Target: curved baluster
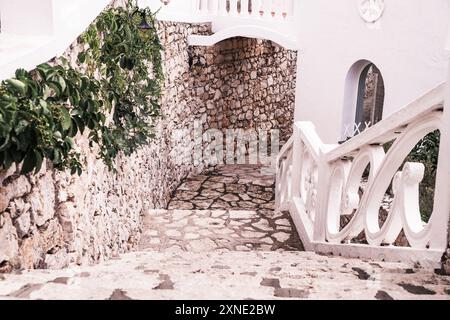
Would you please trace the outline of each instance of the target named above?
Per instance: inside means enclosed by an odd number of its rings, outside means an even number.
[[[200,5],[200,9],[201,13],[206,15],[207,14],[209,13],[208,2],[208,0],[201,0]]]
[[[240,16],[244,17],[248,17],[249,15],[249,0],[240,0],[241,7],[240,8]]]
[[[239,12],[238,11],[238,0],[229,0],[230,5],[230,9],[229,11],[230,15],[234,16],[238,16]]]
[[[287,205],[291,199],[292,162],[293,160],[293,139],[291,138],[286,144],[281,151],[277,159],[276,191],[276,207],[280,210],[285,210]]]
[[[276,19],[280,19],[284,16],[282,14],[285,1],[286,0],[272,0],[272,17]]]
[[[222,16],[224,16],[228,15],[227,4],[227,0],[217,0],[219,1],[218,6],[218,14]]]
[[[266,7],[265,11],[267,12],[266,17],[267,18],[274,18],[276,14],[276,0],[264,0],[266,3],[265,7]]]
[[[251,2],[250,6],[251,8],[251,17],[255,18],[259,18],[260,17],[260,13],[259,13],[261,6],[261,0],[250,0]]]
[[[283,14],[282,12],[283,17],[287,19],[293,16],[295,8],[294,7],[296,4],[294,0],[284,0],[283,9]]]
[[[280,172],[278,188],[278,195],[277,206],[280,210],[284,210],[287,205],[291,199],[291,183],[292,161],[292,150],[290,150],[286,157],[287,158],[283,158],[280,164],[279,171]]]
[[[428,235],[431,231],[431,227],[433,223],[433,215],[430,222],[427,224],[422,221],[419,202],[419,183],[423,180],[425,168],[423,164],[419,163],[406,163],[403,170],[399,197],[401,202],[400,207],[401,221],[407,239],[411,246],[417,248],[425,248],[430,244]]]
[[[209,11],[211,15],[217,15],[219,10],[219,1],[221,0],[209,0]]]
[[[425,248],[428,243],[428,227],[418,229],[418,220],[420,216],[419,210],[415,207],[419,200],[419,194],[415,195],[413,191],[422,179],[420,169],[421,164],[416,165],[408,164],[404,166],[401,182],[397,182],[398,195],[394,198],[399,198],[400,204],[392,208],[384,225],[380,228],[378,222],[379,208],[392,177],[396,175],[399,168],[410,152],[419,141],[429,133],[441,128],[441,114],[432,114],[428,118],[420,119],[409,125],[407,130],[398,138],[390,149],[377,175],[377,179],[369,189],[367,200],[362,204],[362,208],[366,213],[365,230],[367,241],[373,245],[379,245],[383,243],[389,243],[392,236],[388,237],[390,230],[395,223],[405,214],[403,226],[405,231],[410,230],[408,240],[411,246],[417,248]],[[406,206],[410,211],[406,213],[402,211],[406,209],[403,197],[407,191],[408,202]],[[433,214],[429,223],[431,226],[433,219]]]
[[[192,9],[194,13],[200,13],[200,0],[191,0],[192,2]]]
[[[360,199],[359,192],[364,172],[370,166],[369,176],[367,182],[369,186],[373,183],[376,174],[383,162],[385,155],[383,148],[380,146],[365,147],[358,153],[352,161],[346,160],[342,160],[334,164],[334,168],[330,180],[330,194],[328,200],[327,231],[327,237],[330,242],[338,243],[358,236],[364,229],[364,215],[358,210],[362,201]],[[341,215],[348,216],[355,214],[345,227],[341,231],[340,219]]]
[[[270,17],[270,8],[269,1],[271,2],[271,0],[264,0],[260,0],[259,13],[262,18],[265,18]]]
[[[318,167],[311,155],[309,150],[305,146],[303,152],[300,174],[301,175],[300,182],[300,197],[304,205],[305,210],[310,220],[313,221],[315,220],[315,216],[317,200],[318,169]]]

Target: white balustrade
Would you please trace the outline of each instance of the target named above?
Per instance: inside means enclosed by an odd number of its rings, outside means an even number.
[[[284,20],[293,15],[293,10],[294,0],[190,0],[191,2],[192,13],[202,16],[207,15],[213,17],[218,16],[222,16],[246,18],[263,18],[269,20]],[[179,10],[181,7],[180,0],[168,2],[164,9],[164,13],[170,15],[170,9]],[[157,6],[157,0],[149,0],[152,1],[156,1],[153,6]]]
[[[191,0],[192,7],[192,11],[195,15],[195,13],[199,13],[200,11],[200,0]],[[171,6],[169,3],[168,8],[171,8]]]
[[[276,194],[277,192],[276,206],[282,210],[286,210],[289,208],[287,206],[289,201],[291,198],[292,165],[293,145],[293,138],[291,138],[284,146],[280,153],[281,155],[277,162],[278,171],[277,169],[277,175]]]
[[[218,15],[219,11],[219,4],[220,0],[210,0],[209,3],[209,11],[211,15]]]
[[[209,6],[208,7],[209,1],[207,0],[201,0],[200,5],[200,10],[201,14],[210,14],[211,12]]]
[[[227,1],[222,0],[218,0],[219,10],[218,9],[218,14],[221,16],[226,16],[228,14],[227,5]]]
[[[250,7],[251,5],[251,16],[254,18],[258,18],[260,17],[260,13],[261,3],[262,0],[251,0]]]
[[[229,14],[232,16],[238,16],[239,12],[238,11],[238,0],[229,0]]]
[[[273,0],[262,0],[262,17],[266,19],[270,19],[270,18],[274,17],[274,13],[272,16],[273,8]]]
[[[450,133],[449,116],[444,120],[444,100],[446,85],[441,85],[408,106],[341,145],[327,145],[322,143],[311,122],[299,122],[295,124],[294,135],[279,155],[276,188],[276,204],[280,210],[289,210],[305,246],[308,250],[352,256],[420,263],[436,266],[447,247],[447,230],[450,208],[448,179],[450,172],[448,161],[450,154]],[[428,134],[437,130],[441,132],[440,162],[438,166],[433,213],[427,223],[422,220],[419,202],[419,187],[424,177],[424,164],[404,161],[418,142]],[[391,206],[386,209],[386,216],[380,218],[380,209],[390,187]],[[406,239],[408,246],[395,246],[396,241],[402,233]],[[382,145],[393,141],[392,145],[386,153]],[[342,223],[343,216],[348,220],[346,224]]]

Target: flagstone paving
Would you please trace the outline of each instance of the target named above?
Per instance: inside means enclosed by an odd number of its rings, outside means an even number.
[[[250,251],[291,251],[304,250],[288,213],[276,212],[274,208],[274,175],[266,172],[262,166],[243,165],[241,166],[222,166],[207,174],[189,178],[177,189],[172,200],[169,204],[169,210],[154,210],[144,218],[143,235],[140,250],[173,251],[186,251],[199,252],[215,250]]]
[[[440,276],[420,270],[410,269],[401,263],[377,263],[353,259],[320,256],[306,252],[260,252],[214,251],[209,253],[175,252],[140,252],[124,254],[120,259],[106,262],[95,266],[79,267],[55,271],[46,270],[34,271],[25,271],[20,274],[5,275],[0,281],[0,299],[100,299],[117,300],[140,299],[182,299],[191,300],[224,299],[354,299],[388,300],[399,299],[450,299],[450,278]]]
[[[450,277],[442,276],[423,269],[414,269],[403,263],[370,262],[365,260],[323,256],[302,251],[302,246],[288,214],[274,211],[274,175],[258,166],[223,166],[209,173],[188,179],[178,188],[167,210],[153,210],[144,217],[143,234],[139,250],[97,265],[73,267],[62,270],[46,270],[22,271],[11,274],[0,275],[0,299],[99,299],[118,300],[141,299],[185,299],[189,300],[220,299],[364,299],[383,300],[406,299],[433,299],[450,300]]]

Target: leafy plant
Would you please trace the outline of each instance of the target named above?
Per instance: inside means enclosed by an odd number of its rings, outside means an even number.
[[[428,222],[433,210],[436,179],[438,163],[440,140],[440,131],[437,130],[430,133],[420,140],[408,156],[407,161],[414,162],[419,162],[425,165],[425,171],[424,178],[419,187],[419,199],[421,212],[423,221]]]
[[[101,137],[102,152],[101,156],[109,165],[120,150],[128,156],[141,146],[147,143],[149,138],[154,136],[152,119],[160,116],[160,109],[161,85],[163,81],[161,54],[162,46],[155,29],[141,31],[137,26],[137,21],[133,21],[133,17],[144,15],[151,26],[155,24],[155,20],[149,9],[139,9],[130,3],[126,8],[121,7],[105,11],[91,27],[82,38],[82,42],[88,45],[88,49],[79,55],[79,62],[87,64],[87,69],[93,77],[97,71],[100,76],[100,92],[112,114],[112,123],[103,129]]]
[[[21,174],[39,171],[45,158],[51,160],[55,168],[62,170],[70,169],[72,174],[82,172],[82,166],[74,137],[88,128],[90,144],[97,144],[100,148],[100,156],[112,170],[113,162],[119,151],[129,155],[153,137],[153,128],[152,119],[160,115],[159,102],[163,78],[161,56],[162,47],[155,29],[143,32],[138,29],[132,18],[132,13],[138,10],[134,2],[130,2],[126,7],[108,9],[99,16],[97,20],[81,37],[87,48],[78,55],[79,63],[85,66],[84,71],[76,70],[63,58],[56,65],[42,64],[30,72],[20,69],[16,71],[15,78],[3,81],[0,86],[0,166],[7,170],[13,163],[22,164]],[[154,17],[148,9],[140,9],[154,26]],[[107,119],[112,115],[112,121]]]
[[[99,128],[105,121],[105,116],[102,112],[102,101],[98,100],[97,95],[99,86],[98,82],[83,75],[69,66],[63,58],[63,65],[53,66],[46,64],[41,64],[32,73],[17,69],[15,78],[4,81],[0,87],[0,161],[4,169],[9,168],[13,163],[20,164],[23,160],[22,174],[40,170],[44,158],[50,159],[56,168],[61,169],[69,168],[74,173],[81,173],[81,165],[79,159],[79,154],[75,149],[74,137],[79,132],[83,133],[86,127],[91,128],[90,136],[97,136]]]

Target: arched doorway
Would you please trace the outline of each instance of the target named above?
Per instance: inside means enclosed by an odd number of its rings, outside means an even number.
[[[385,97],[385,87],[383,77],[378,67],[370,61],[366,60],[360,60],[352,65],[347,75],[345,84],[344,101],[342,129],[341,133],[340,144],[355,136],[382,120],[383,114],[383,109]]]
[[[379,69],[372,63],[369,63],[363,70],[360,76],[358,87],[358,92],[356,108],[355,125],[355,134],[358,134],[366,129],[382,120],[385,91],[383,78]]]

